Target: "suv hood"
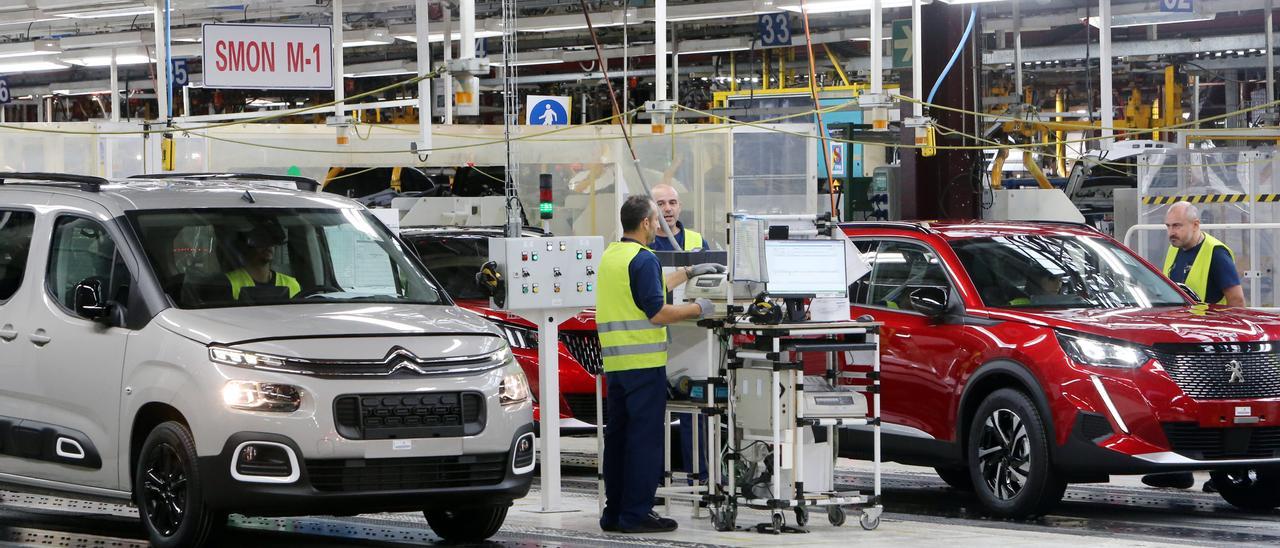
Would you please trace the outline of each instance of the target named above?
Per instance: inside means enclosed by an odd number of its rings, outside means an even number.
[[[488,300],[459,299],[456,301],[459,306],[495,321],[505,322],[531,329],[537,329],[537,325],[522,317],[506,311],[490,308]],[[597,327],[595,321],[595,309],[588,309],[564,320],[559,326],[560,331],[595,331]]]
[[[1142,309],[992,310],[990,316],[994,319],[1006,319],[1076,331],[1103,337],[1121,339],[1145,345],[1164,343],[1194,343],[1247,342],[1280,340],[1280,316],[1246,308],[1233,308],[1215,305],[1197,305],[1191,306]]]
[[[165,310],[155,318],[163,328],[202,344],[234,345],[267,339],[331,339],[343,337],[399,336],[408,335],[457,335],[500,336],[490,323],[455,306],[433,305],[405,305],[354,303],[319,303],[191,310],[172,308]]]

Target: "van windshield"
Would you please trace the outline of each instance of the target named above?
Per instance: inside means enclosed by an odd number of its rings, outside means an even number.
[[[448,302],[436,285],[409,256],[400,244],[369,212],[355,209],[301,209],[229,208],[207,209],[139,211],[128,214],[164,290],[176,306],[187,309],[328,302],[344,302],[414,304],[443,304]]]
[[[1180,306],[1189,304],[1170,282],[1141,262],[1129,251],[1107,239],[1069,235],[1036,235],[1029,234],[966,239],[950,242],[952,247],[987,306],[1007,308],[1091,308],[1098,309],[1169,306]]]

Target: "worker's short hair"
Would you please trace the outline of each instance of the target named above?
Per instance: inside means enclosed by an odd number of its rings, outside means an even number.
[[[632,195],[625,200],[621,208],[620,213],[621,224],[624,232],[630,232],[636,230],[644,220],[650,217],[654,209],[652,201],[648,196],[642,195]]]

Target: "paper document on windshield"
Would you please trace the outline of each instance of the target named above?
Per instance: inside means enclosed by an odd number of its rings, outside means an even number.
[[[734,215],[731,222],[732,260],[731,280],[736,281],[767,282],[764,248],[764,238],[767,228],[767,221],[763,219],[752,218],[744,215]]]

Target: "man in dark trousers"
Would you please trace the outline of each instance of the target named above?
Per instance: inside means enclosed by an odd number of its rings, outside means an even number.
[[[1180,201],[1170,206],[1165,218],[1165,223],[1170,246],[1166,254],[1162,272],[1173,281],[1186,284],[1201,302],[1238,307],[1245,306],[1244,295],[1232,250],[1223,243],[1200,229],[1200,212],[1196,206],[1186,201]],[[1141,479],[1145,484],[1156,487],[1191,488],[1194,484],[1194,476],[1189,472],[1149,474]],[[1215,492],[1215,488],[1211,480],[1203,486],[1204,491]]]
[[[700,265],[679,269],[664,279],[658,259],[645,244],[652,241],[660,223],[656,204],[646,196],[631,196],[623,204],[620,214],[624,234],[620,241],[611,243],[601,258],[596,318],[609,397],[608,420],[605,431],[604,470],[606,505],[599,520],[602,530],[635,533],[669,532],[678,528],[675,521],[658,515],[652,510],[655,493],[662,477],[667,386],[667,325],[684,320],[709,316],[714,309],[710,300],[700,299],[695,303],[669,305],[665,301],[666,287],[682,284],[691,276],[718,270],[719,265]]]

